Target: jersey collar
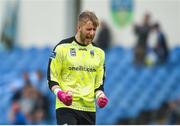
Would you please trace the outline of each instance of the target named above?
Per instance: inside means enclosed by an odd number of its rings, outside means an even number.
[[[74,40],[76,43],[76,44],[84,47],[88,47],[92,45],[92,43],[88,45],[85,45],[81,43],[76,40],[75,36],[74,35]]]

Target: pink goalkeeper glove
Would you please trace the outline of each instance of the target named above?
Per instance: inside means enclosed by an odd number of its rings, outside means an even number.
[[[97,94],[97,103],[100,108],[104,108],[107,104],[108,103],[108,99],[102,91],[98,93]]]
[[[58,91],[57,94],[58,99],[64,103],[65,105],[70,106],[72,103],[72,93],[69,91],[65,92],[61,91]]]

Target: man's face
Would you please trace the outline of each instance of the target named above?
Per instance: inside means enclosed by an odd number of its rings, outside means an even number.
[[[96,33],[96,28],[93,24],[92,21],[87,21],[86,23],[81,25],[80,27],[79,25],[79,29],[77,30],[79,30],[81,42],[82,42],[86,45],[90,44],[93,40]]]
[[[144,15],[144,24],[149,24],[150,22],[151,17],[150,14],[149,15],[148,13]]]

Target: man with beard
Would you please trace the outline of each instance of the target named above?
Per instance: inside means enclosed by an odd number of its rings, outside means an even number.
[[[79,15],[77,27],[77,32],[75,36],[63,40],[58,44],[57,44],[53,50],[49,60],[48,71],[48,84],[50,89],[56,96],[56,114],[57,124],[60,125],[64,124],[71,125],[94,125],[95,123],[96,102],[99,107],[102,108],[106,106],[108,102],[108,100],[104,93],[103,84],[105,76],[104,77],[105,71],[104,64],[105,56],[104,51],[97,47],[92,43],[94,37],[96,33],[96,30],[99,24],[98,19],[94,13],[90,11],[84,11]]]

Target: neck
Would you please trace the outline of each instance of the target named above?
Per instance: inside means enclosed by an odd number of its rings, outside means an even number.
[[[79,37],[77,33],[75,36],[75,38],[77,43],[82,46],[87,46],[81,41],[80,36]]]
[[[79,33],[78,32],[75,36],[75,38],[79,44],[80,43],[82,45],[86,46],[90,44],[91,43],[87,43],[83,41],[82,41]]]

